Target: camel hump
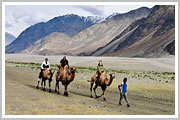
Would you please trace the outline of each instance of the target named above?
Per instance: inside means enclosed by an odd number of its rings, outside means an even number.
[[[49,70],[46,68],[42,71],[46,74],[47,74]]]
[[[68,65],[66,65],[65,64],[64,69],[68,69]]]
[[[103,72],[103,74],[106,74],[106,72]]]
[[[101,73],[101,75],[106,75],[106,72],[102,72],[104,73]]]

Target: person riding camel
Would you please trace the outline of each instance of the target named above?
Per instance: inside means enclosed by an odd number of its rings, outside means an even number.
[[[50,69],[50,65],[48,61],[48,58],[45,58],[45,61],[42,62],[41,67],[41,71],[38,78],[38,83],[42,77],[43,70],[46,68],[49,70]],[[51,72],[51,71],[50,70],[50,72]]]
[[[66,56],[64,56],[62,60],[61,58],[59,69],[58,74],[60,73],[60,77],[61,75],[60,69],[62,72],[63,70],[65,65],[68,65],[68,69],[69,68],[69,64],[67,58],[66,60]]]
[[[97,81],[96,82],[99,86],[100,82],[100,77],[101,73],[105,72],[103,71],[105,70],[101,60],[99,60],[97,67]]]

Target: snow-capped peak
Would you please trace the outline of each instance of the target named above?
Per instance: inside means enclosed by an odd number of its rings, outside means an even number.
[[[66,14],[62,16],[65,18],[69,18],[75,16],[77,16],[81,18],[82,19],[84,19],[84,22],[90,21],[90,22],[95,24],[98,23],[103,22],[101,21],[105,20],[105,18],[101,16],[86,16],[88,17],[81,16],[74,14]]]
[[[110,15],[105,19],[109,19],[112,18],[112,17],[117,15],[121,13],[115,12],[114,13]]]
[[[103,21],[104,19],[105,21],[105,18],[101,16],[87,16],[85,19],[85,21],[92,21],[94,23],[99,23]]]

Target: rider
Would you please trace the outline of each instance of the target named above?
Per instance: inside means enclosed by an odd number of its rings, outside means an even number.
[[[63,67],[63,69],[65,65],[68,65],[69,68],[68,59],[67,61],[66,56],[64,56],[62,60],[61,58],[60,65],[60,67]]]
[[[97,79],[96,83],[99,84],[100,84],[100,77],[101,73],[105,72],[104,71],[104,67],[101,60],[99,60],[97,67],[97,72],[98,76],[97,74]]]
[[[61,58],[60,65],[59,69],[58,74],[60,73],[60,69],[63,70],[65,65],[68,65],[68,69],[69,68],[68,59],[67,61],[66,56],[64,56],[62,60]]]
[[[50,65],[48,61],[48,58],[45,58],[45,62],[44,60],[43,63],[41,65],[41,71],[38,78],[38,83],[42,77],[43,70],[46,68],[49,70],[50,69]]]

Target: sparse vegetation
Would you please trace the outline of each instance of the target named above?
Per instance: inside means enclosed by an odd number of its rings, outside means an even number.
[[[115,69],[106,69],[105,71],[109,73],[122,74],[129,75],[133,78],[138,79],[143,78],[153,80],[160,81],[162,79],[167,80],[165,81],[170,80],[175,80],[175,72],[163,72],[147,71],[135,71]],[[14,67],[27,67],[31,69],[37,69],[35,70],[41,69],[41,65],[40,63],[36,63],[30,62],[32,63],[20,62],[12,62],[6,61],[6,64],[12,64],[16,66]],[[95,72],[96,70],[96,68],[90,67],[83,67],[75,66],[76,68],[76,73],[82,73]],[[51,70],[58,70],[58,64],[51,64]]]

